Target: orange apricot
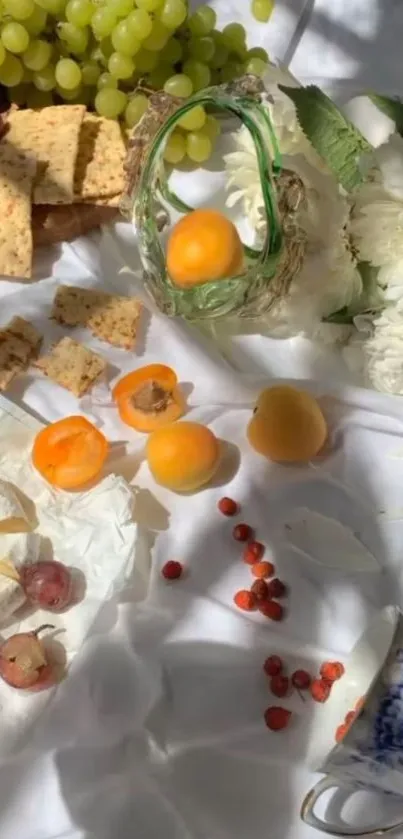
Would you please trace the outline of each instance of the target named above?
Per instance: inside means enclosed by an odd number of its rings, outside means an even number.
[[[217,470],[220,457],[220,448],[218,440],[210,429],[200,424],[193,422],[180,422],[162,427],[152,433],[147,441],[146,454],[150,470],[155,480],[160,484],[172,490],[180,492],[194,491],[209,482]]]
[[[168,274],[175,285],[185,289],[205,283],[235,276],[241,272],[243,260],[243,246],[236,227],[225,215],[214,209],[198,209],[184,216],[174,227],[168,241],[166,257]]]
[[[259,397],[252,417],[247,428],[247,437],[252,447],[259,453],[273,461],[282,462],[307,462],[321,450],[327,438],[327,425],[319,404],[310,394],[292,387],[280,385],[264,390]]]
[[[71,416],[55,422],[42,429],[36,436],[33,447],[32,456],[33,465],[48,482],[54,486],[67,490],[79,488],[98,476],[102,468],[108,453],[109,445],[103,434],[90,422],[82,416]]]
[[[124,423],[142,432],[149,433],[162,426],[175,421],[184,413],[185,407],[183,395],[177,384],[177,377],[175,373],[170,367],[160,364],[151,364],[133,371],[119,380],[113,390],[113,397],[116,401],[120,417]]]

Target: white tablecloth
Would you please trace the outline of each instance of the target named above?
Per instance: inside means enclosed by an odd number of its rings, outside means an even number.
[[[185,499],[155,487],[141,458],[139,438],[132,436],[134,456],[128,476],[138,487],[137,518],[150,532],[150,568],[121,602],[110,602],[46,715],[32,733],[23,752],[0,764],[0,839],[160,839],[314,839],[315,832],[299,823],[299,804],[315,777],[305,763],[310,739],[320,736],[312,706],[293,699],[286,703],[296,711],[293,724],[286,733],[270,734],[263,725],[262,712],[272,702],[260,668],[265,656],[278,651],[292,667],[298,663],[313,670],[325,655],[345,656],[375,610],[388,602],[403,603],[402,563],[403,413],[401,401],[356,389],[341,361],[329,352],[318,352],[302,339],[280,342],[252,334],[218,334],[218,346],[181,321],[169,321],[154,313],[150,317],[139,362],[162,360],[174,366],[182,382],[192,383],[190,417],[205,422],[241,452],[240,466],[235,475],[229,462],[228,481]],[[400,0],[318,0],[305,35],[295,34],[292,70],[303,79],[327,77],[328,86],[347,77],[349,94],[369,84],[391,91],[398,90],[400,46],[403,17]],[[273,467],[250,451],[244,434],[255,392],[276,377],[303,379],[320,395],[331,429],[329,453],[323,462],[302,469]],[[36,289],[2,282],[1,323],[17,310],[44,319],[56,282],[97,283],[107,288],[127,289],[128,277],[117,273],[120,266],[137,261],[131,232],[120,224],[116,234],[98,234],[42,256],[36,267],[38,278],[46,278]],[[253,524],[290,589],[286,620],[277,626],[238,613],[231,604],[234,591],[250,581],[230,535],[231,525],[216,512],[216,502],[224,492],[241,502],[243,518]],[[379,563],[379,571],[357,572],[341,535],[339,554],[347,561],[342,571],[326,567],[329,558],[323,548],[312,546],[311,558],[295,550],[284,526],[302,509],[318,512],[332,526],[336,521]],[[216,0],[221,22],[236,19],[247,22],[253,43],[268,46],[274,57],[285,58],[303,7],[302,0],[280,0],[270,27],[252,24],[247,2]],[[51,420],[71,410],[63,401],[46,401],[47,391],[28,379],[10,397]],[[161,564],[176,557],[186,564],[185,580],[167,587],[160,577]],[[93,408],[111,433],[108,408],[96,404]]]

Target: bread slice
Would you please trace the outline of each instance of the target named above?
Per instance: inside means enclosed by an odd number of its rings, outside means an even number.
[[[69,337],[64,337],[52,347],[50,354],[39,359],[33,364],[55,383],[71,391],[75,396],[80,397],[89,391],[105,370],[107,365],[103,358],[86,347],[80,344]]]
[[[42,337],[38,331],[27,321],[20,317],[15,316],[6,327],[0,330],[0,391],[4,391],[15,377],[17,375],[27,370],[30,363],[38,354],[42,341]]]

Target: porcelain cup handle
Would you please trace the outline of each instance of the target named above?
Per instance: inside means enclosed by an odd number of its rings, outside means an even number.
[[[347,789],[350,787],[346,784],[341,784],[337,778],[327,775],[312,788],[306,796],[302,804],[300,814],[302,820],[311,826],[325,833],[335,836],[345,837],[350,836],[359,836],[384,835],[389,832],[403,826],[403,820],[390,825],[381,826],[371,829],[356,828],[338,825],[327,822],[316,816],[314,812],[315,805],[324,792],[330,789],[340,788]]]

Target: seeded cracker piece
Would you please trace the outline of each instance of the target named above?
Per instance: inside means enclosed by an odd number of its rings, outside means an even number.
[[[124,187],[125,178],[123,166],[126,153],[124,141],[119,124],[115,121],[91,114],[86,114],[81,127],[76,165],[74,186],[75,198],[76,202],[96,200],[108,198],[109,202],[112,196],[120,196]],[[116,197],[114,206],[117,206],[118,199]]]
[[[106,362],[97,354],[68,337],[64,337],[52,347],[50,355],[38,359],[34,366],[38,368],[55,383],[69,390],[77,397],[84,395],[94,384],[106,368]]]
[[[4,391],[16,375],[25,371],[28,367],[30,363],[37,355],[42,341],[42,337],[30,323],[19,317],[14,317],[6,327],[0,330],[0,391]]]
[[[54,298],[51,317],[59,323],[72,327],[78,326],[87,327],[91,313],[97,305],[99,305],[109,296],[91,289],[87,289],[74,286],[68,286],[60,285]]]
[[[56,105],[37,110],[30,109],[9,111],[7,141],[20,151],[29,152],[38,163],[38,172],[35,184],[33,204],[72,204],[74,197],[74,176],[81,125],[85,112],[85,105]]]
[[[32,229],[34,246],[41,246],[70,241],[114,220],[118,214],[117,210],[108,205],[98,206],[93,206],[89,204],[71,204],[62,206],[43,205],[33,207],[32,218]]]
[[[103,295],[107,299],[99,301],[98,305],[94,307],[89,319],[89,327],[95,337],[114,346],[126,349],[133,349],[136,343],[137,331],[142,308],[141,302],[133,298],[120,297],[111,295]]]
[[[32,257],[33,251],[31,227],[31,199],[36,169],[36,163],[23,151],[16,148],[7,135],[0,141],[0,206],[1,210],[0,233],[0,275],[30,279],[32,271]]]

